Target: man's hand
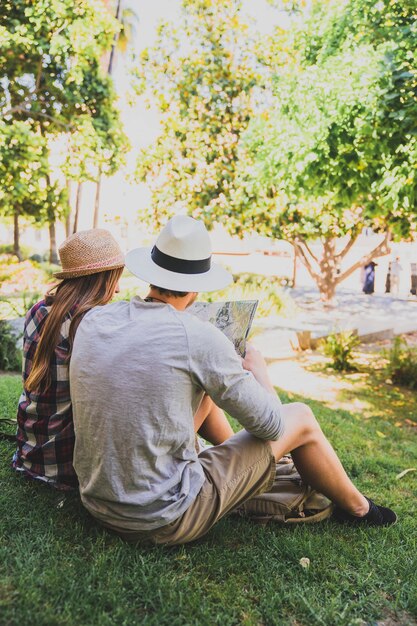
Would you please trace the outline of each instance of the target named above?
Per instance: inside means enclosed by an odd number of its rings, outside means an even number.
[[[245,356],[242,360],[243,368],[251,372],[259,383],[267,390],[275,394],[275,391],[269,377],[265,360],[260,351],[259,351],[250,344],[246,344],[246,351]]]

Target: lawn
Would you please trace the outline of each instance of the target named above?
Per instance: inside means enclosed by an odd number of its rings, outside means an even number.
[[[382,503],[393,506],[399,515],[399,524],[387,529],[353,529],[328,521],[318,525],[292,528],[273,525],[262,527],[240,518],[225,518],[203,539],[192,545],[174,548],[130,546],[100,529],[82,508],[76,495],[65,496],[15,475],[8,467],[14,444],[0,440],[0,625],[34,624],[38,626],[151,625],[273,625],[286,626],[376,624],[409,626],[417,623],[417,539],[416,470],[396,478],[404,469],[417,468],[417,446],[416,437],[417,395],[374,381],[371,376],[365,390],[362,386],[357,394],[366,394],[369,406],[365,420],[360,413],[337,410],[318,402],[310,402],[325,431],[337,449],[351,475],[362,490]],[[0,419],[13,416],[20,389],[19,375],[2,375],[0,379]],[[303,568],[299,562],[304,557],[311,559],[309,568]]]

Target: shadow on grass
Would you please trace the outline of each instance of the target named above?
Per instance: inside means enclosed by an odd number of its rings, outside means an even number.
[[[381,354],[370,354],[358,353],[356,361],[357,370],[350,372],[337,372],[325,362],[316,363],[305,368],[310,372],[326,376],[330,376],[335,380],[344,383],[343,388],[338,391],[336,400],[345,406],[350,406],[351,412],[360,415],[362,419],[376,418],[393,423],[398,427],[411,428],[417,428],[417,394],[415,390],[391,384],[385,371],[385,362]]]

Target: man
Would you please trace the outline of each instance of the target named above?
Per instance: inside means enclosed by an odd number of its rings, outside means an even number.
[[[249,346],[244,360],[237,356],[231,342],[215,327],[186,312],[198,292],[222,289],[232,278],[222,267],[212,264],[209,236],[203,224],[189,217],[177,216],[170,220],[159,236],[153,248],[138,248],[127,254],[126,263],[131,272],[151,284],[149,296],[99,307],[87,314],[78,329],[71,358],[71,388],[76,436],[74,462],[84,506],[103,525],[130,541],[147,540],[157,543],[176,544],[189,542],[205,534],[217,520],[249,498],[268,489],[272,483],[276,461],[290,450],[303,479],[335,502],[337,518],[359,524],[389,525],[397,520],[395,513],[366,499],[351,482],[309,408],[301,403],[281,404],[270,381],[265,362],[259,352]],[[216,445],[198,454],[195,444],[195,432],[201,431]],[[245,429],[234,436],[221,409],[236,418]]]
[[[391,277],[391,293],[397,295],[399,294],[400,280],[400,276],[403,268],[400,263],[400,258],[397,256],[394,261],[391,262],[391,267],[390,271]]]

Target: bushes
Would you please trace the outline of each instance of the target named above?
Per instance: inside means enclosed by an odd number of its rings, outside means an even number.
[[[0,314],[4,317],[24,317],[29,309],[35,304],[43,298],[43,294],[37,291],[33,292],[24,290],[17,296],[6,297],[0,296]]]
[[[15,261],[16,257],[14,253],[14,248],[13,244],[2,244],[0,247],[0,255],[10,255]],[[23,261],[28,259],[32,253],[32,249],[26,246],[20,246],[20,251],[21,257]]]
[[[385,351],[385,355],[388,360],[386,370],[389,377],[393,383],[413,389],[417,389],[417,350],[409,347],[405,339],[400,337],[396,337],[390,350]]]
[[[278,315],[286,317],[295,314],[296,308],[296,304],[289,295],[284,292],[280,278],[268,277],[260,275],[247,273],[243,273],[234,275],[234,282],[223,290],[215,293],[203,293],[199,299],[210,302],[214,301],[233,300],[259,300],[256,316],[258,319],[267,317],[271,315]]]
[[[22,357],[21,352],[17,347],[17,338],[10,325],[5,320],[0,320],[0,370],[9,371],[19,371],[21,368]]]
[[[28,260],[19,263],[12,257],[5,255],[0,257],[0,273],[1,295],[6,296],[19,294],[23,291],[30,292],[44,292],[51,281],[48,272],[50,266],[47,263],[44,270],[40,265]]]
[[[353,362],[353,349],[360,343],[357,335],[351,331],[342,331],[330,334],[323,342],[323,351],[325,355],[331,358],[331,366],[338,371],[354,371],[357,369]]]

